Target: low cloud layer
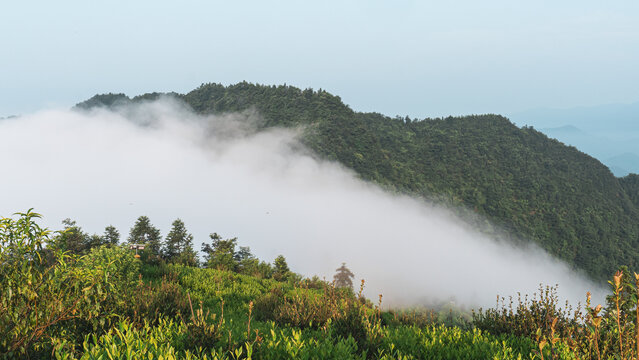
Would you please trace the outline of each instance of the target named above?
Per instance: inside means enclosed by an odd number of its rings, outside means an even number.
[[[472,306],[494,305],[496,295],[514,295],[519,292],[532,294],[540,284],[560,284],[560,295],[575,302],[584,300],[588,290],[601,294],[601,290],[540,250],[533,247],[522,249],[498,243],[472,230],[448,210],[403,196],[394,196],[356,178],[353,173],[334,163],[317,160],[298,144],[296,131],[277,129],[254,133],[252,124],[259,120],[256,114],[247,113],[216,117],[200,117],[168,100],[127,107],[118,112],[99,110],[88,112],[52,110],[0,121],[0,153],[4,155],[0,185],[0,216],[33,208],[44,215],[43,223],[53,229],[59,229],[64,218],[72,218],[89,233],[100,233],[111,223],[119,229],[124,240],[138,215],[147,215],[165,236],[173,219],[181,218],[195,237],[197,250],[213,231],[225,237],[238,237],[240,245],[249,246],[259,258],[269,261],[282,253],[293,270],[308,276],[316,274],[330,279],[340,264],[345,261],[358,278],[366,279],[366,292],[371,298],[382,292],[386,304],[409,305],[432,300],[453,300]]]

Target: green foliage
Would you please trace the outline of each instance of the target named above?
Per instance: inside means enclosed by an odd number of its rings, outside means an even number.
[[[51,249],[55,248],[59,250],[69,252],[76,255],[82,255],[86,254],[92,249],[105,245],[114,246],[118,244],[120,235],[117,229],[112,226],[107,226],[102,236],[96,234],[90,235],[83,231],[81,227],[77,225],[75,221],[68,218],[62,221],[64,229],[56,234],[49,246]]]
[[[57,234],[50,245],[50,248],[56,248],[62,251],[66,251],[72,254],[81,255],[85,254],[93,248],[99,247],[106,244],[111,245],[117,244],[119,237],[117,230],[112,226],[105,228],[105,235],[101,236],[96,234],[90,235],[84,232],[81,227],[77,225],[75,221],[67,218],[61,222],[64,226],[64,229]]]
[[[163,250],[165,260],[170,263],[179,263],[190,266],[198,266],[198,261],[197,256],[193,248],[193,236],[187,232],[184,222],[180,219],[177,219],[172,223],[172,227],[166,238]]]
[[[240,246],[236,251],[237,243],[237,238],[223,239],[217,233],[213,233],[209,235],[212,240],[212,244],[203,243],[201,249],[204,254],[204,267],[221,270],[227,270],[243,274],[250,275],[262,278],[270,278],[274,276],[279,276],[278,279],[283,280],[284,278],[269,264],[259,260],[252,254],[249,247]]]
[[[199,300],[207,300],[209,306],[218,307],[223,299],[228,304],[239,304],[239,311],[243,312],[248,309],[248,303],[274,288],[284,285],[272,279],[267,279],[244,275],[228,271],[224,271],[213,269],[202,269],[177,265],[169,265],[169,270],[174,273],[180,285],[185,289],[189,289],[191,296]],[[232,306],[230,311],[234,311],[235,307]]]
[[[452,359],[515,358],[572,359],[631,358],[639,356],[638,318],[639,276],[632,280],[626,268],[614,275],[606,307],[586,305],[584,311],[558,306],[553,288],[541,289],[540,297],[518,299],[475,314],[474,327],[439,314],[412,316],[386,312],[349,292],[333,289],[316,280],[299,281],[281,256],[272,266],[256,259],[247,247],[237,249],[237,238],[225,240],[213,233],[213,244],[204,246],[207,270],[172,263],[168,266],[140,265],[124,249],[92,249],[100,243],[100,237],[88,236],[73,224],[59,238],[60,247],[42,248],[51,238],[31,220],[38,215],[28,212],[16,220],[2,219],[0,329],[0,351],[17,356],[72,358],[269,358],[401,359],[424,358]],[[484,232],[503,237],[531,239],[553,254],[601,280],[624,263],[632,269],[639,267],[639,179],[635,174],[617,180],[600,162],[529,127],[519,128],[502,116],[490,115],[427,119],[391,118],[376,113],[356,113],[327,91],[302,90],[289,86],[262,86],[244,82],[234,85],[205,84],[185,95],[172,94],[203,114],[234,112],[260,114],[259,129],[277,126],[302,128],[302,142],[325,159],[338,161],[357,172],[362,179],[375,182],[392,192],[407,193],[462,207],[459,212]],[[140,217],[128,241],[150,243],[149,253],[159,254],[160,242],[147,218]],[[132,101],[122,93],[97,96],[76,107],[88,109],[95,106],[117,107]],[[154,100],[161,94],[136,96],[133,101]],[[178,246],[166,246],[172,262]],[[145,277],[131,280],[138,268]],[[175,239],[184,239],[186,232],[176,231]],[[82,341],[77,340],[80,333],[91,333]],[[71,254],[90,252],[84,259]],[[191,298],[200,306],[194,311]]]
[[[273,278],[277,280],[286,280],[291,274],[290,270],[287,264],[285,257],[283,255],[279,255],[275,258],[274,263],[275,272],[273,274]]]
[[[142,95],[136,96],[131,99],[133,102],[148,101],[153,101],[157,100],[161,98],[178,98],[181,96],[180,95],[174,92],[164,93],[158,92],[155,92],[151,93],[147,93]]]
[[[547,335],[552,332],[562,337],[572,337],[574,328],[583,320],[583,313],[581,308],[574,309],[567,304],[563,308],[558,305],[557,287],[540,287],[539,291],[530,298],[526,295],[522,298],[520,294],[516,302],[511,296],[506,304],[506,298],[497,298],[497,304],[495,308],[485,310],[481,309],[477,312],[473,312],[473,324],[478,328],[494,334],[512,334],[518,336],[524,336],[532,338],[540,334]],[[559,320],[553,326],[553,319]]]
[[[184,265],[188,266],[199,267],[199,260],[196,253],[193,249],[190,243],[186,244],[175,260],[175,263]]]
[[[279,331],[272,330],[265,337],[256,352],[256,358],[269,359],[346,359],[366,359],[366,355],[360,353],[353,338],[345,338],[333,339],[326,337],[317,337],[299,330]]]
[[[202,269],[177,264],[161,265],[141,264],[127,248],[113,246],[94,247],[83,257],[66,255],[59,250],[49,250],[43,247],[49,240],[49,232],[32,221],[40,215],[28,211],[17,219],[2,219],[0,229],[0,264],[1,278],[0,325],[9,331],[0,333],[0,354],[10,358],[105,359],[364,359],[372,358],[389,359],[438,358],[442,359],[485,358],[505,359],[530,354],[532,342],[528,339],[504,335],[497,337],[482,333],[478,330],[469,331],[456,328],[425,326],[384,325],[382,310],[357,296],[348,288],[339,289],[317,279],[283,282],[214,269]],[[291,272],[279,262],[278,272]],[[252,258],[246,250],[240,258]],[[144,281],[139,273],[150,275]]]
[[[116,246],[112,247],[105,246],[93,249],[86,255],[79,259],[79,266],[88,269],[102,267],[109,275],[111,284],[114,291],[118,293],[123,292],[130,288],[135,286],[138,281],[138,277],[141,265],[140,261],[133,257],[131,251],[123,247]]]
[[[238,267],[237,272],[241,274],[249,275],[258,277],[263,278],[271,278],[274,273],[273,267],[269,264],[258,259],[250,252],[250,248],[241,246],[239,251],[237,252],[236,257],[238,260]]]
[[[421,358],[456,359],[504,359],[521,358],[568,359],[635,358],[639,353],[639,274],[631,277],[627,268],[623,266],[609,283],[612,291],[605,306],[592,307],[588,298],[585,309],[560,308],[553,287],[540,288],[539,296],[519,298],[517,302],[500,298],[496,308],[474,313],[473,329],[430,315],[408,315],[381,311],[381,304],[374,306],[348,288],[337,288],[315,278],[298,281],[291,274],[287,283],[215,269],[202,269],[176,264],[142,265],[127,248],[109,245],[91,248],[86,255],[79,257],[56,247],[48,230],[40,228],[35,221],[40,215],[29,211],[17,214],[17,219],[1,218],[0,223],[0,325],[0,355],[9,358],[56,358],[60,359],[125,358],[225,359],[258,358],[416,359]],[[239,264],[254,259],[247,247],[235,252],[235,242],[230,240],[233,260]],[[282,256],[275,264],[276,272],[292,274]],[[140,273],[147,274],[146,283],[141,277]],[[194,309],[192,298],[199,306]]]
[[[17,214],[19,219],[1,218],[0,224],[0,330],[0,353],[8,357],[41,356],[51,347],[52,339],[63,334],[68,337],[72,337],[88,329],[96,330],[103,325],[110,315],[104,311],[103,303],[116,287],[110,276],[109,267],[111,263],[93,263],[89,266],[85,266],[74,256],[69,255],[56,248],[44,249],[43,245],[50,241],[50,232],[39,227],[35,221],[40,215],[30,211]]]
[[[306,289],[295,289],[285,293],[279,288],[275,288],[270,292],[258,297],[255,302],[255,307],[256,315],[263,320],[273,320],[279,324],[292,326],[300,328],[311,327],[315,328],[325,326],[328,321],[340,318],[344,315],[348,307],[355,301],[352,293],[340,291],[331,286],[326,285],[322,291],[309,291]]]
[[[191,311],[191,320],[187,325],[187,331],[186,346],[193,351],[201,351],[201,349],[214,349],[218,346],[223,334],[221,329],[224,327],[224,319],[221,315],[218,321],[216,318],[218,314],[212,314],[207,310],[205,313],[201,301],[199,309],[194,310],[189,296],[189,303]]]
[[[124,105],[131,103],[129,97],[124,94],[120,93],[117,94],[109,93],[107,94],[96,95],[89,99],[83,102],[76,104],[75,108],[85,110],[87,110],[98,107],[112,107]]]
[[[631,174],[619,179],[619,181],[628,196],[632,202],[635,206],[635,207],[639,208],[639,174]]]
[[[203,243],[202,248],[202,252],[205,253],[205,267],[221,270],[235,271],[238,265],[238,258],[235,249],[237,245],[237,238],[223,239],[216,233],[212,233],[210,237],[212,241],[211,245]]]
[[[102,240],[104,244],[111,245],[116,245],[119,243],[120,239],[120,233],[114,226],[110,225],[105,228],[105,231],[103,237],[102,235]]]
[[[230,357],[223,354],[223,350],[200,351],[192,352],[188,350],[181,350],[184,346],[190,330],[187,325],[168,319],[160,319],[158,325],[152,326],[146,324],[140,329],[125,321],[119,323],[107,333],[101,336],[94,335],[87,336],[82,345],[83,353],[77,359],[87,360],[92,359],[163,359],[167,360],[182,359],[230,359]],[[55,355],[57,359],[75,359],[77,358],[60,348]]]
[[[64,230],[57,235],[54,241],[56,247],[63,251],[68,251],[74,254],[81,254],[87,251],[90,247],[91,240],[88,234],[84,233],[80,227],[76,225],[76,222],[67,218],[61,222],[64,226]]]
[[[612,294],[607,297],[607,303],[605,307],[600,304],[593,307],[588,293],[585,308],[573,310],[569,307],[559,308],[555,294],[556,288],[540,289],[540,296],[529,301],[527,296],[514,305],[512,299],[506,305],[503,298],[497,307],[474,315],[474,326],[492,333],[529,339],[537,343],[532,353],[536,358],[553,359],[636,359],[639,355],[639,274],[630,277],[623,266],[609,282]]]
[[[163,316],[174,318],[181,318],[190,313],[189,306],[186,293],[176,280],[168,277],[163,277],[159,283],[152,283],[146,284],[141,281],[134,287],[125,292],[127,304],[121,308],[120,313],[124,315],[136,324],[141,324],[145,322],[154,323]]]
[[[422,329],[417,327],[406,327],[388,328],[383,331],[382,343],[377,351],[379,358],[385,358],[430,359],[516,359],[528,358],[528,354],[533,350],[534,343],[529,340],[511,336],[494,336],[477,329],[465,331],[455,327],[434,326]]]
[[[130,231],[128,239],[128,243],[133,244],[145,244],[146,246],[144,250],[142,250],[142,260],[146,262],[156,262],[159,260],[161,252],[161,237],[159,229],[158,229],[151,224],[149,218],[145,216],[140,216]]]

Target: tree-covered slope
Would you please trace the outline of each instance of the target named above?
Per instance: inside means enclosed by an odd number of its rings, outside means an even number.
[[[639,210],[636,181],[616,179],[608,168],[595,159],[527,127],[519,128],[500,115],[488,115],[416,120],[386,117],[380,114],[355,112],[342,102],[340,98],[324,91],[302,90],[289,86],[262,86],[244,82],[226,87],[218,84],[205,84],[185,95],[173,95],[182,99],[198,113],[208,114],[256,109],[264,119],[262,127],[281,126],[305,126],[304,142],[324,158],[335,160],[354,170],[363,178],[403,193],[446,199],[484,216],[516,237],[530,239],[557,256],[583,269],[596,279],[603,279],[623,263],[637,270],[639,263]],[[93,106],[99,100],[99,96],[89,100]]]
[[[619,179],[620,182],[623,187],[633,203],[639,209],[639,174],[630,174]]]

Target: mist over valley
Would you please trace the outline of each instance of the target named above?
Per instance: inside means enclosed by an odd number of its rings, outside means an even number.
[[[356,173],[336,162],[322,160],[299,141],[304,128],[272,128],[258,130],[264,121],[257,112],[231,113],[204,116],[195,114],[176,99],[162,98],[114,108],[94,108],[90,110],[51,110],[23,116],[1,124],[2,151],[22,154],[9,160],[2,186],[22,190],[3,195],[3,213],[32,207],[46,216],[42,220],[50,229],[59,229],[64,218],[72,218],[89,233],[101,233],[106,225],[114,225],[124,236],[139,215],[146,215],[166,235],[172,220],[180,217],[194,235],[196,251],[213,231],[228,237],[238,237],[240,245],[247,246],[259,257],[272,261],[278,253],[286,256],[292,269],[306,276],[318,275],[330,279],[334,268],[345,261],[360,279],[366,279],[366,296],[383,295],[386,306],[403,306],[451,301],[471,307],[494,305],[495,294],[510,295],[535,292],[540,283],[548,285],[560,284],[560,295],[575,303],[584,301],[586,291],[602,294],[600,287],[533,244],[515,245],[481,233],[445,206],[385,191],[376,185],[359,179]]]

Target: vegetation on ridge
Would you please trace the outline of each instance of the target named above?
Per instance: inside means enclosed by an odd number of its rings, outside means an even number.
[[[322,157],[337,161],[354,170],[365,180],[373,181],[390,190],[444,201],[463,206],[477,216],[472,219],[476,226],[489,233],[498,233],[491,224],[495,225],[514,241],[530,239],[552,254],[585,271],[595,279],[602,280],[623,264],[637,270],[639,258],[639,188],[636,174],[618,179],[600,162],[572,147],[566,146],[529,127],[518,128],[507,119],[498,115],[467,116],[417,120],[406,117],[391,118],[377,113],[361,113],[352,110],[337,97],[325,91],[302,90],[289,86],[264,86],[244,82],[233,85],[205,84],[185,95],[168,94],[184,101],[198,113],[215,114],[255,109],[263,118],[262,127],[282,126],[286,127],[305,126],[304,143]],[[97,95],[77,106],[81,108],[158,98],[161,94],[153,93],[130,99],[122,94]]]

